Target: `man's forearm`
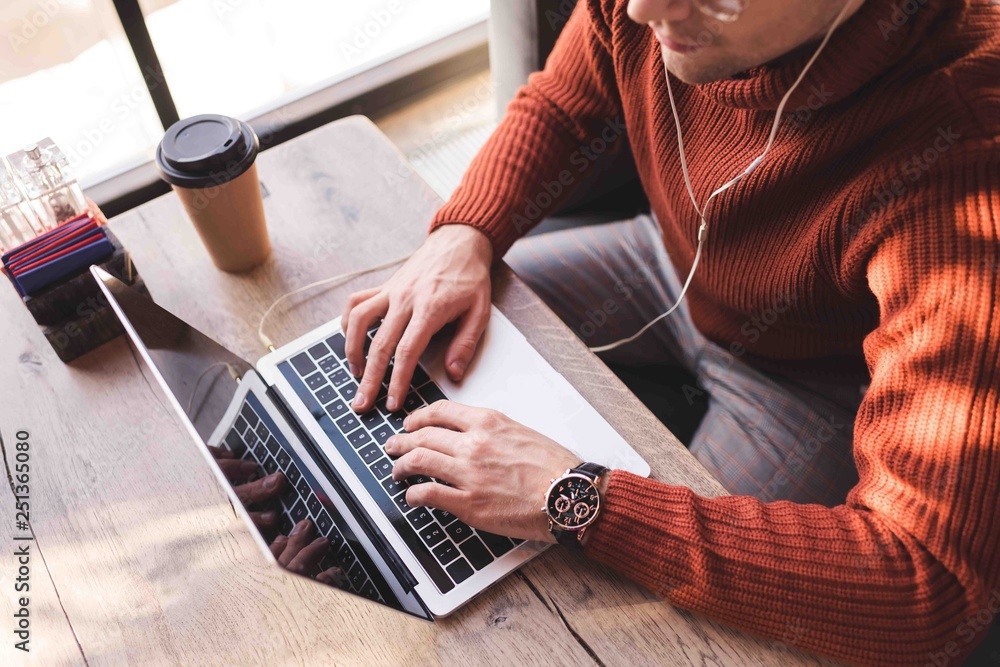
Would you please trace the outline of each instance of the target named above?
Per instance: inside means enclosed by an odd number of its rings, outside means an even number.
[[[922,664],[934,639],[954,631],[955,620],[975,611],[980,587],[959,580],[912,540],[898,540],[886,523],[868,511],[843,506],[835,508],[787,503],[764,503],[751,497],[701,498],[688,489],[614,471],[602,496],[602,517],[585,533],[585,553],[675,604],[740,628],[788,643],[789,628],[794,628],[795,646],[862,664]]]

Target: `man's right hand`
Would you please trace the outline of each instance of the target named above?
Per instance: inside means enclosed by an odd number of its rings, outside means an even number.
[[[452,224],[436,229],[393,276],[383,286],[351,294],[341,321],[346,340],[345,350],[352,374],[362,379],[351,407],[360,413],[373,407],[390,360],[395,358],[387,399],[387,408],[394,411],[402,406],[419,359],[433,335],[450,322],[457,321],[457,329],[445,355],[445,369],[452,381],[461,381],[489,320],[491,297],[490,269],[493,258],[492,245],[484,233],[468,225]],[[382,322],[365,359],[366,333],[380,318]]]

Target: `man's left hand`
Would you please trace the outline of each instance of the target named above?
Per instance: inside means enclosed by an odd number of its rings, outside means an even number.
[[[405,433],[396,434],[386,442],[386,452],[399,459],[394,463],[393,478],[399,481],[420,474],[449,484],[430,482],[412,485],[407,491],[406,501],[411,506],[426,506],[448,511],[475,528],[516,538],[555,542],[554,536],[549,532],[547,515],[541,511],[550,481],[580,463],[580,458],[553,441],[494,410],[470,407],[447,401],[438,401],[409,415],[404,422]]]

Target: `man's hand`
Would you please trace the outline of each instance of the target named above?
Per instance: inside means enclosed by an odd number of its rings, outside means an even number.
[[[517,538],[556,542],[549,530],[547,517],[541,510],[550,481],[581,462],[579,457],[548,438],[493,410],[470,407],[447,401],[439,401],[409,415],[403,423],[407,433],[397,434],[386,442],[386,451],[396,459],[392,477],[399,481],[415,475],[424,475],[447,483],[451,486],[432,482],[413,485],[407,490],[406,501],[410,506],[428,506],[448,511],[475,528]]]
[[[341,568],[333,568],[317,573],[320,563],[329,550],[330,542],[326,537],[314,537],[314,526],[309,519],[304,519],[294,527],[288,536],[280,535],[270,544],[271,552],[280,564],[291,572],[306,576],[313,576],[322,583],[342,587],[346,586],[346,578]]]
[[[277,528],[279,516],[277,509],[266,507],[278,499],[287,482],[282,472],[276,472],[263,478],[256,478],[262,470],[256,462],[237,459],[231,451],[216,447],[209,446],[210,451],[228,480],[234,485],[234,489],[242,504],[246,507],[251,518],[259,530],[265,534]],[[253,507],[261,507],[265,509],[252,510]]]
[[[402,405],[419,358],[434,334],[447,324],[457,320],[457,329],[445,356],[446,373],[455,381],[461,380],[489,320],[491,299],[490,268],[493,259],[491,242],[483,233],[468,225],[454,224],[439,228],[432,233],[402,267],[383,286],[351,294],[341,321],[346,340],[345,350],[352,374],[362,378],[352,406],[358,413],[370,409],[374,403],[390,360],[395,358],[387,399],[387,408],[394,411]],[[381,318],[383,320],[365,359],[366,331]]]

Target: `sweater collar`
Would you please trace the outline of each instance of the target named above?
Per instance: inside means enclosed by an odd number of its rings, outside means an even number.
[[[813,109],[835,103],[847,97],[919,47],[930,34],[940,28],[945,16],[958,16],[968,0],[866,0],[859,10],[835,32],[827,46],[789,102],[788,110],[808,105]],[[814,40],[772,62],[751,69],[733,78],[696,86],[700,91],[725,106],[748,109],[774,110],[814,53],[820,42]]]

